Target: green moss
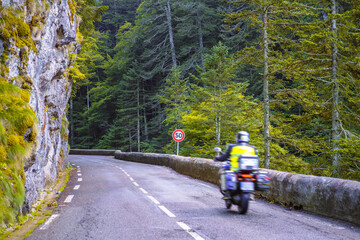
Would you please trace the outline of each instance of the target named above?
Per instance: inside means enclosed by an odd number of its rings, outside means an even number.
[[[6,159],[7,155],[7,153],[6,149],[4,145],[0,145],[0,162],[2,162]],[[4,168],[3,166],[2,168]]]
[[[74,0],[69,0],[68,2],[70,10],[70,17],[71,21],[74,21],[74,19],[76,12],[76,1]]]
[[[5,78],[0,78],[0,224],[7,224],[15,221],[18,214],[24,201],[25,196],[24,187],[24,181],[25,177],[23,168],[24,164],[24,157],[30,153],[33,143],[36,138],[36,124],[37,120],[35,114],[29,105],[30,95],[29,91],[22,89],[17,86],[6,82]],[[24,134],[28,129],[32,130],[28,137],[24,140]]]
[[[2,19],[4,25],[3,29],[0,33],[0,37],[4,42],[5,50],[9,47],[8,43],[10,39],[14,40],[16,46],[19,48],[26,46],[29,46],[31,49],[36,50],[35,44],[31,37],[31,33],[29,25],[25,22],[23,20],[21,17],[20,11],[12,7],[7,8],[3,7],[0,7],[0,16]]]
[[[8,136],[8,145],[10,146],[14,146],[18,144],[19,144],[18,137],[17,135],[12,135],[14,134]]]

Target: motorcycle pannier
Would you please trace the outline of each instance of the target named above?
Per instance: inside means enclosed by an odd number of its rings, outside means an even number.
[[[269,189],[270,185],[270,179],[268,175],[268,172],[260,171],[257,175],[257,179],[255,187],[256,192],[257,191],[265,191]]]
[[[239,170],[248,170],[252,171],[254,170],[258,170],[259,166],[259,159],[258,155],[240,155],[238,159],[239,166]]]
[[[226,171],[226,177],[227,189],[230,190],[236,190],[237,178],[237,176],[235,172],[231,171]]]

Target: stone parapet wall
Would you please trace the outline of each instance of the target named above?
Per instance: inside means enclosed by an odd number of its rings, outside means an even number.
[[[69,154],[76,155],[95,155],[110,156],[114,156],[115,154],[115,150],[106,150],[88,149],[70,149],[70,150]]]
[[[256,195],[265,199],[289,206],[298,207],[307,211],[325,216],[347,221],[360,226],[360,182],[326,177],[322,177],[283,172],[271,170],[267,170],[271,179],[271,183],[270,190],[266,192],[257,192]],[[216,163],[210,159],[185,157],[164,154],[127,152],[115,151],[115,158],[121,160],[166,166],[171,168],[179,173],[219,185],[218,173],[221,163]],[[81,154],[89,154],[93,155],[94,151],[84,150]],[[105,155],[101,151],[99,155]],[[74,153],[71,150],[70,154]]]

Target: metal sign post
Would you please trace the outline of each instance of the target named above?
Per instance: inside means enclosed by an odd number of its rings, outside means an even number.
[[[177,155],[179,155],[179,142],[183,141],[185,137],[185,134],[183,130],[179,129],[178,129],[176,130],[172,133],[173,140],[174,139],[177,143]]]

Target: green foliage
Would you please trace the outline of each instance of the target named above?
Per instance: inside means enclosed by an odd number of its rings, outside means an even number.
[[[170,75],[166,80],[165,88],[164,89],[159,96],[160,102],[165,105],[165,110],[167,114],[167,118],[165,120],[166,125],[168,126],[170,130],[174,130],[182,127],[181,122],[182,116],[186,113],[187,109],[186,108],[185,103],[188,97],[188,79],[182,79],[181,72],[179,67],[174,67]]]
[[[25,197],[24,188],[24,183],[25,179],[23,167],[24,163],[24,158],[29,155],[32,148],[32,143],[35,139],[36,133],[35,124],[37,120],[34,113],[28,104],[29,100],[29,94],[28,90],[21,89],[15,85],[2,81],[0,84],[0,223],[9,223],[14,221],[22,206]]]
[[[266,28],[268,37],[267,48],[268,75],[270,103],[271,168],[285,171],[330,176],[334,169],[331,158],[336,155],[340,156],[340,177],[358,179],[359,159],[356,153],[359,131],[359,40],[359,4],[355,1],[336,1],[338,14],[331,14],[331,2],[311,0],[290,2],[281,0],[195,1],[182,0],[178,1],[152,0],[137,1],[121,0],[104,0],[103,5],[109,5],[109,10],[103,14],[103,21],[96,23],[96,31],[89,31],[83,42],[82,52],[78,55],[77,70],[73,75],[77,82],[74,94],[73,114],[70,118],[75,130],[72,147],[89,148],[119,148],[124,151],[146,151],[174,153],[175,146],[169,134],[176,128],[183,128],[186,132],[186,139],[181,144],[181,154],[195,156],[210,157],[214,155],[212,148],[217,145],[223,147],[232,142],[237,131],[246,130],[250,132],[252,144],[258,147],[261,156],[264,152],[263,106],[258,100],[263,97],[264,48],[264,10],[268,15]],[[333,140],[333,109],[339,110],[341,136],[339,141]],[[337,61],[338,67],[336,81],[332,77],[334,43],[338,49]],[[333,108],[334,83],[338,84],[340,97],[337,107]],[[171,49],[169,23],[169,13],[171,21],[175,49]],[[336,31],[331,30],[331,24],[334,19],[338,22]],[[172,52],[175,56],[176,65],[173,61]]]

